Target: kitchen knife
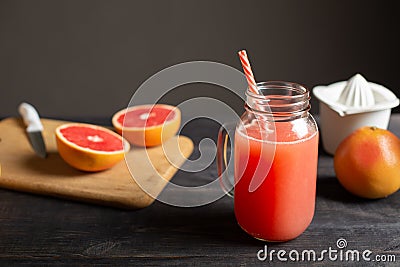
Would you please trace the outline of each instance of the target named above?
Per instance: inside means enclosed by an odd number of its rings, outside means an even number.
[[[44,140],[42,135],[43,127],[38,114],[35,108],[31,105],[27,103],[21,103],[18,108],[19,112],[22,117],[24,122],[27,127],[26,129],[28,137],[32,147],[36,154],[43,158],[47,156]]]

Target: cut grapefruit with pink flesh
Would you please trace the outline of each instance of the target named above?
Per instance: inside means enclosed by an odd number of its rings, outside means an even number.
[[[112,117],[112,122],[117,132],[121,134],[125,138],[133,145],[149,147],[159,145],[174,136],[178,132],[181,121],[181,113],[178,107],[162,104],[157,104],[153,105],[141,105],[129,107],[118,112]]]
[[[73,167],[80,170],[93,172],[107,169],[113,166],[124,158],[124,153],[129,151],[130,147],[129,143],[116,133],[104,127],[89,124],[77,123],[68,123],[60,126],[55,130],[56,140],[59,153],[63,160]]]

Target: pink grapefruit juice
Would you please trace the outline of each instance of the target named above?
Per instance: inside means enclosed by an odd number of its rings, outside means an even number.
[[[237,220],[240,226],[251,235],[259,239],[270,241],[284,241],[292,239],[300,235],[308,226],[311,222],[314,214],[318,151],[318,132],[308,133],[304,136],[299,136],[299,132],[294,131],[292,122],[276,122],[276,142],[269,142],[260,140],[260,131],[256,125],[251,125],[237,129],[235,136],[235,168],[234,207]],[[252,179],[263,179],[259,187],[251,193],[249,187]],[[275,146],[275,153],[272,158]]]

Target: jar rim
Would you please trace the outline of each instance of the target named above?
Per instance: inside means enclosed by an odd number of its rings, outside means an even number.
[[[270,81],[266,82],[259,82],[257,85],[261,93],[257,93],[253,92],[248,89],[246,93],[247,99],[245,106],[246,110],[260,114],[266,117],[274,118],[277,120],[290,120],[294,118],[304,116],[309,111],[311,107],[309,102],[310,98],[310,91],[304,86],[297,83],[281,81]]]
[[[280,88],[285,89],[289,89],[293,91],[295,90],[298,94],[296,95],[290,95],[291,99],[300,99],[304,97],[309,97],[309,89],[306,87],[298,83],[282,81],[262,81],[264,82],[259,82],[257,83],[257,87],[263,89],[278,89]],[[249,90],[249,87],[246,91],[246,96],[248,96],[261,100],[269,99],[272,97],[269,95],[264,95],[253,92]]]

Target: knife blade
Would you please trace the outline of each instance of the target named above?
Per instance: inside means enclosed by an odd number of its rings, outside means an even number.
[[[27,126],[26,131],[30,142],[33,149],[37,155],[43,158],[46,158],[47,154],[45,145],[42,133],[43,129],[43,126],[41,122],[37,111],[33,106],[25,102],[20,104],[18,110],[23,119],[25,125]]]

